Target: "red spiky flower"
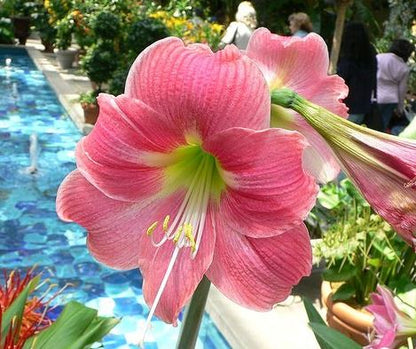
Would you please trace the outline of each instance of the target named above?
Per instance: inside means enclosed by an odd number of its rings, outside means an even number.
[[[29,296],[26,301],[21,319],[15,316],[11,321],[10,327],[5,335],[0,332],[0,345],[5,349],[18,349],[22,348],[27,340],[31,337],[52,324],[52,320],[48,318],[47,313],[50,310],[48,306],[51,300],[56,297],[57,293],[45,301],[45,297],[50,288],[41,296],[39,297],[30,294],[34,291],[32,290],[29,291]],[[5,282],[4,285],[0,285],[0,328],[2,328],[4,314],[7,310],[35,277],[34,267],[23,276],[20,272],[14,270],[8,274],[5,270],[3,273]]]

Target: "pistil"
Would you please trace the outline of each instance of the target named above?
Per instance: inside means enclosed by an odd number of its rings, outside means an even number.
[[[154,242],[154,234],[158,226],[159,221],[153,222],[145,232],[151,239],[154,247],[159,248],[168,241],[172,241],[175,246],[170,260],[166,270],[146,321],[144,332],[140,341],[140,346],[143,346],[145,335],[150,326],[151,320],[159,303],[179,254],[180,249],[184,247],[190,247],[191,251],[190,258],[195,258],[202,240],[210,197],[219,188],[218,183],[214,183],[214,175],[218,177],[216,160],[210,155],[202,151],[197,155],[200,159],[198,165],[194,167],[195,170],[190,181],[183,181],[190,184],[182,202],[171,224],[169,224],[170,220],[170,214],[164,217],[161,229],[164,235],[159,242]],[[183,174],[189,178],[189,173]],[[191,160],[195,161],[195,157]]]

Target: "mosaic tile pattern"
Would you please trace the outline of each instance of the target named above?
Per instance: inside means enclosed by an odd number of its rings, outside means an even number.
[[[65,175],[75,168],[74,159],[74,145],[81,135],[69,119],[41,72],[37,70],[24,49],[10,48],[0,48],[0,256],[0,269],[11,269],[18,268],[23,271],[35,264],[55,283],[62,287],[67,284],[73,285],[66,289],[60,300],[68,301],[74,299],[99,310],[101,315],[122,317],[122,321],[103,341],[104,347],[121,349],[134,348],[149,310],[144,302],[141,288],[142,278],[138,271],[117,272],[95,262],[89,254],[85,245],[85,231],[77,225],[61,222],[55,212],[56,189]],[[150,349],[174,347],[180,328],[174,328],[154,318],[152,322],[152,329],[146,339],[146,348]],[[229,348],[229,346],[210,320],[209,316],[205,314],[197,345],[198,349]],[[32,175],[28,171],[31,161],[29,154],[30,138],[35,133],[38,139],[38,172]],[[61,308],[54,309],[56,316]],[[11,65],[6,67],[6,60]]]

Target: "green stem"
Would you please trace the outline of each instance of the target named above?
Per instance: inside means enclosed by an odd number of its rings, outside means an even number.
[[[194,293],[190,302],[185,312],[184,318],[182,324],[179,339],[176,348],[179,349],[192,349],[195,347],[198,336],[200,326],[204,312],[206,302],[209,291],[210,285],[210,281],[204,276]]]
[[[403,256],[403,261],[405,261],[405,263],[401,272],[402,275],[409,276],[412,280],[413,278],[414,272],[412,272],[413,269],[415,265],[416,259],[416,253],[414,253],[413,249],[408,248],[404,257]]]

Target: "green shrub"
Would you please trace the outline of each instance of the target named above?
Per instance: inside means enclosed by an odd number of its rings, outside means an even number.
[[[95,16],[93,18],[91,22],[91,26],[96,36],[104,40],[108,40],[113,39],[120,34],[121,24],[120,18],[115,14],[111,12],[107,11],[101,11]]]
[[[124,92],[126,80],[128,74],[129,68],[127,67],[119,67],[114,73],[109,83],[109,93],[116,96],[121,94]]]
[[[129,29],[126,44],[127,47],[130,52],[129,54],[130,60],[134,60],[135,57],[148,46],[156,41],[164,38],[170,36],[169,32],[164,24],[158,20],[149,18],[144,18],[132,24]]]
[[[117,53],[114,49],[112,43],[103,42],[89,47],[86,54],[83,58],[81,64],[82,68],[86,73],[90,80],[98,84],[100,90],[102,84],[110,80],[114,71],[117,69],[118,65]]]
[[[0,18],[0,44],[12,44],[14,41],[14,34],[12,24],[10,19],[8,18]]]
[[[59,49],[64,50],[68,49],[71,45],[72,39],[72,35],[74,28],[74,21],[71,14],[70,14],[65,17],[57,21],[56,26],[57,31],[56,40],[56,47]]]

